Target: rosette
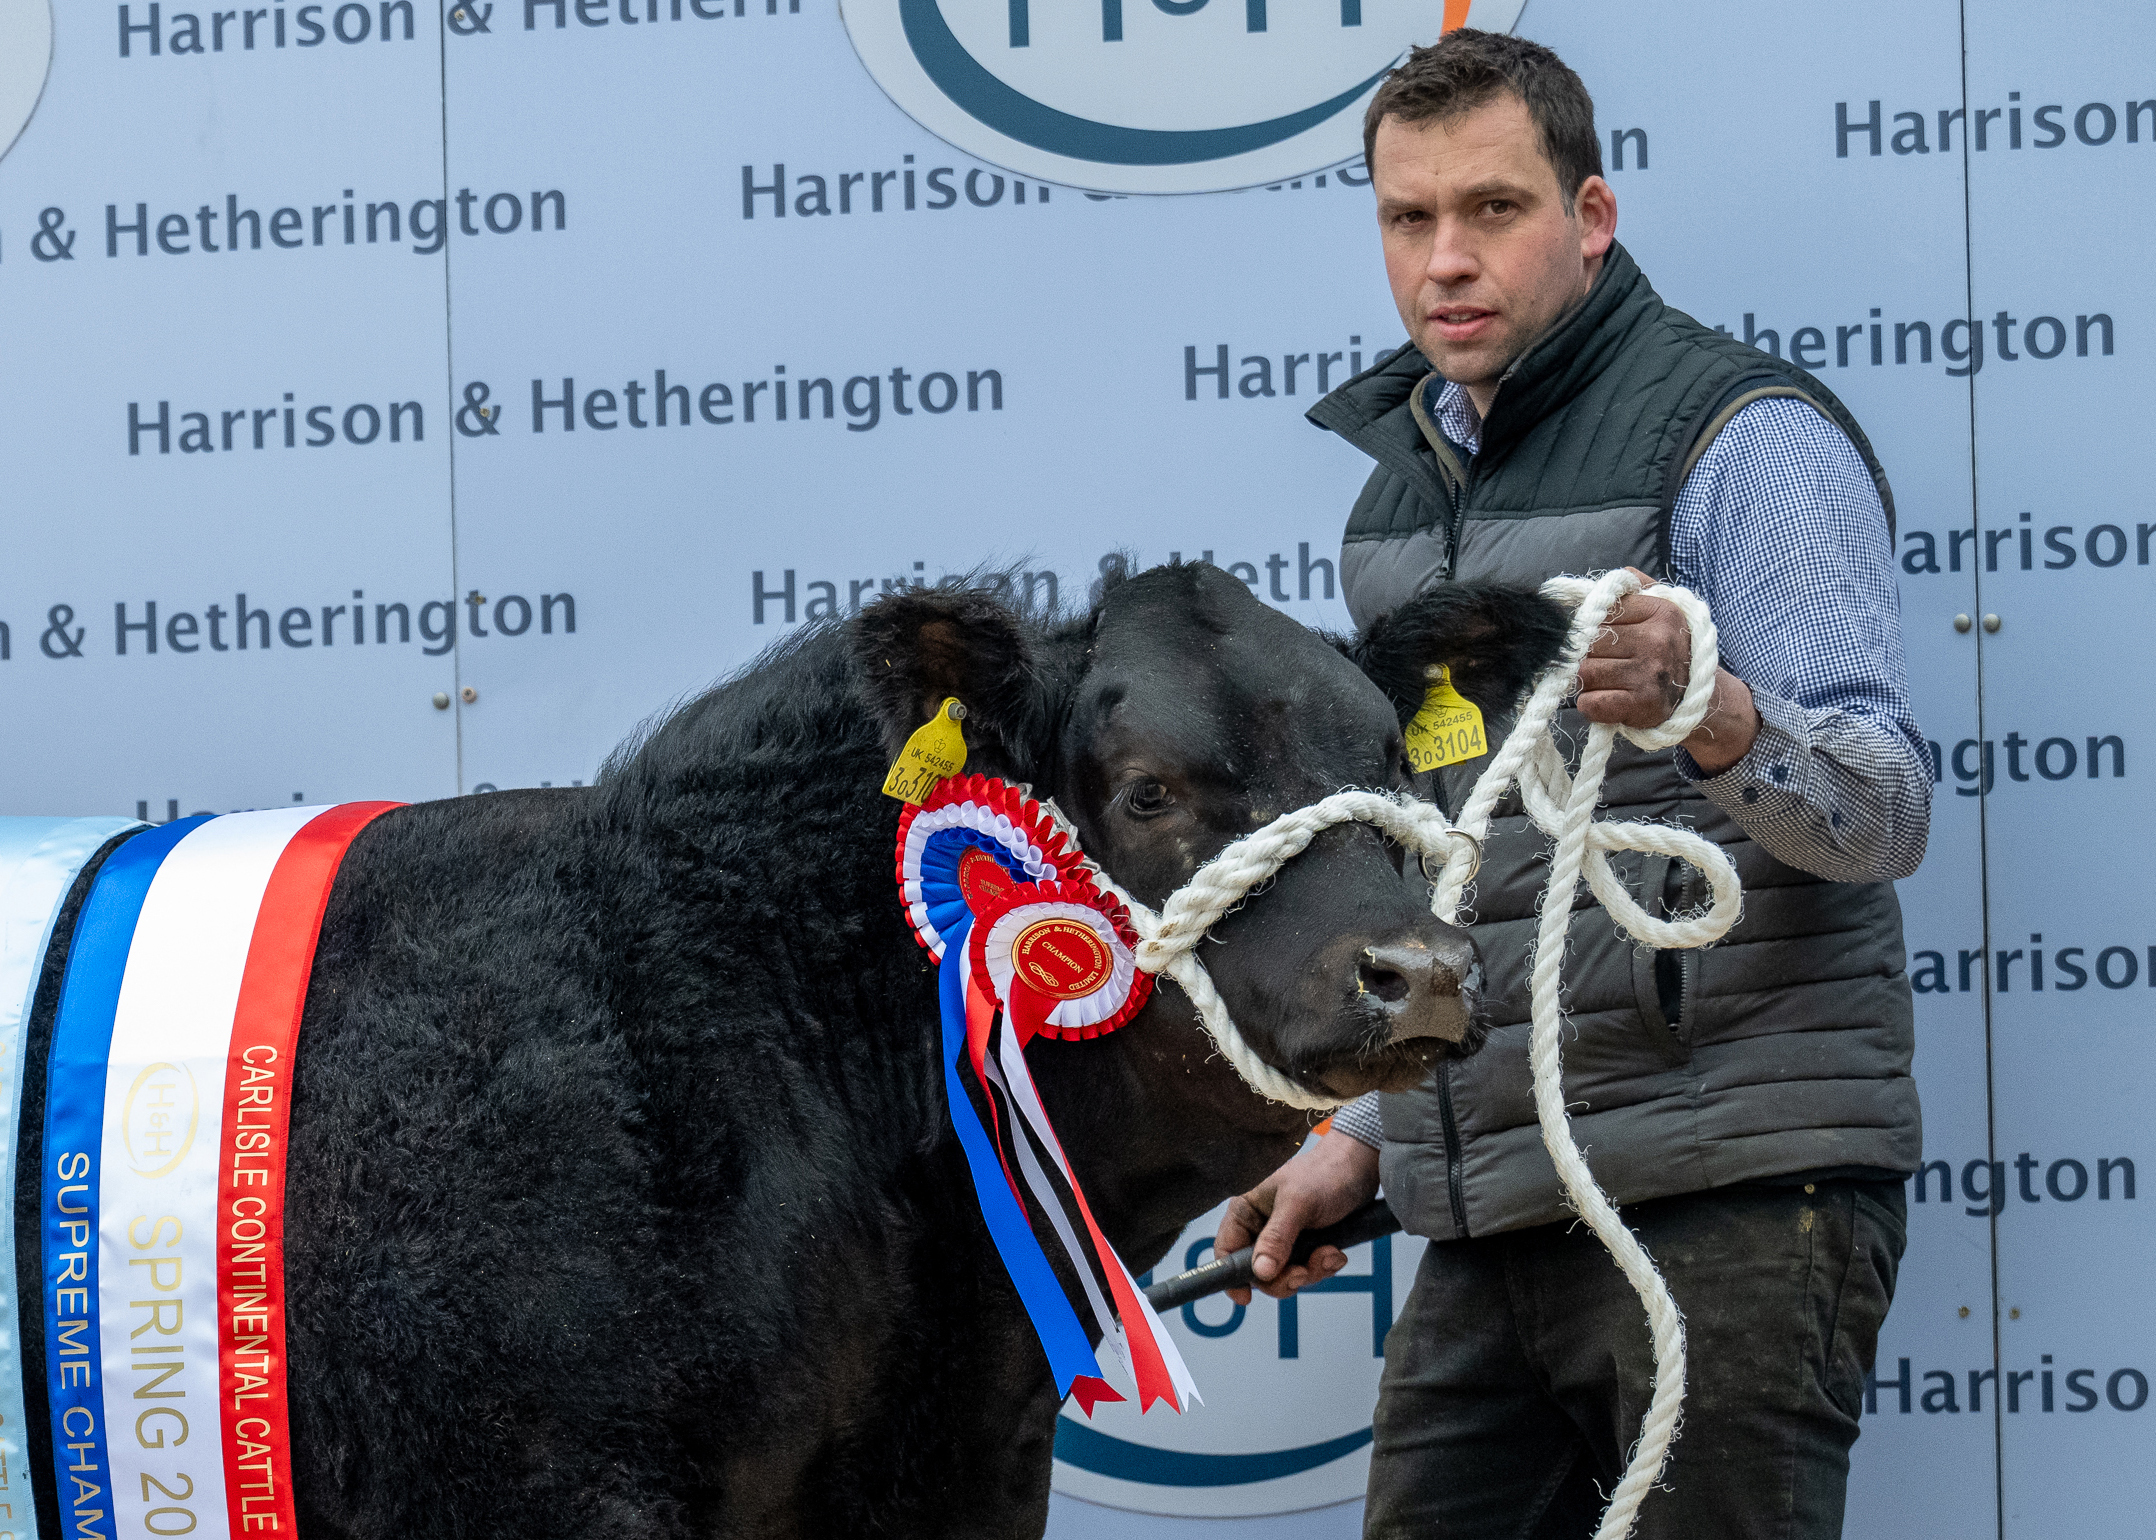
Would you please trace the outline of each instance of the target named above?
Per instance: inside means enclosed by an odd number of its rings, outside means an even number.
[[[974,976],[988,979],[996,997],[1005,1002],[1023,1039],[1037,1033],[1072,1041],[1096,1037],[1122,1026],[1144,1006],[1152,987],[1152,976],[1137,970],[1134,951],[1138,938],[1121,906],[1081,879],[1013,885],[976,910],[970,941]]]

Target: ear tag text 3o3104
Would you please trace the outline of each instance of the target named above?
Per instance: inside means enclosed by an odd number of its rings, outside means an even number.
[[[946,697],[931,720],[912,734],[889,770],[882,788],[883,793],[915,807],[923,803],[942,780],[962,773],[968,753],[960,724],[967,710],[956,697]]]
[[[1488,751],[1482,712],[1451,685],[1447,669],[1436,668],[1425,700],[1405,731],[1405,745],[1411,771],[1418,773],[1478,757]]]

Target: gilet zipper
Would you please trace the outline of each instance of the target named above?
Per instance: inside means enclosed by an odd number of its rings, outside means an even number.
[[[1457,577],[1457,565],[1469,491],[1473,483],[1473,460],[1468,467],[1468,478],[1455,494],[1448,538],[1446,576],[1449,581]]]
[[[1465,516],[1477,478],[1481,452],[1480,448],[1468,458],[1463,484],[1456,491],[1447,557],[1446,578],[1456,578],[1460,538],[1463,532]],[[1487,443],[1490,416],[1495,410],[1498,394],[1520,366],[1531,347],[1516,357],[1500,376],[1497,387],[1493,390],[1490,410],[1482,415],[1480,441]]]
[[[1689,1020],[1690,1000],[1698,962],[1698,951],[1689,950],[1679,954],[1680,987],[1678,1017],[1672,1026],[1680,1031]],[[1692,871],[1688,870],[1680,885],[1678,913],[1691,907],[1694,878]]]
[[[1462,1155],[1452,1096],[1450,1069],[1452,1061],[1444,1060],[1439,1063],[1438,1086],[1441,1116],[1446,1156],[1448,1192],[1457,1238],[1467,1238],[1469,1233],[1464,1200],[1464,1179]]]

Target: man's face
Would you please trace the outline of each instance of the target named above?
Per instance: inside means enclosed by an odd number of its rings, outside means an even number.
[[[1371,164],[1388,277],[1406,331],[1425,357],[1448,379],[1474,388],[1478,407],[1487,410],[1487,393],[1503,370],[1587,292],[1615,233],[1614,194],[1600,177],[1587,179],[1569,215],[1526,105],[1506,93],[1454,119],[1410,125],[1388,116],[1378,126]]]

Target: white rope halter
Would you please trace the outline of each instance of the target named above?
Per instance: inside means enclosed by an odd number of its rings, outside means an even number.
[[[1542,593],[1576,610],[1564,653],[1536,682],[1514,728],[1475,784],[1456,826],[1435,807],[1409,795],[1346,790],[1286,814],[1228,845],[1154,912],[1100,871],[1098,881],[1127,907],[1142,941],[1136,953],[1139,968],[1168,975],[1183,989],[1222,1055],[1260,1096],[1302,1109],[1331,1110],[1341,1099],[1315,1093],[1264,1061],[1240,1034],[1195,950],[1209,929],[1326,829],[1350,821],[1368,822],[1417,854],[1443,858],[1431,901],[1434,915],[1452,924],[1477,866],[1493,808],[1515,781],[1531,821],[1555,841],[1531,973],[1531,1067],[1540,1130],[1569,1201],[1614,1257],[1647,1308],[1656,1362],[1654,1393],[1633,1457],[1601,1521],[1595,1540],[1624,1540],[1646,1491],[1658,1480],[1685,1395],[1685,1350],[1682,1318],[1652,1261],[1596,1183],[1571,1134],[1561,1087],[1561,967],[1576,887],[1582,876],[1618,928],[1641,945],[1665,950],[1703,947],[1725,935],[1741,914],[1741,884],[1725,851],[1694,832],[1666,824],[1593,820],[1617,734],[1650,751],[1676,747],[1696,729],[1711,709],[1719,658],[1717,634],[1706,604],[1683,587],[1643,584],[1627,569],[1593,579],[1560,577],[1543,584]],[[1689,622],[1692,654],[1688,684],[1676,711],[1657,729],[1591,724],[1577,774],[1569,774],[1550,730],[1553,717],[1576,688],[1580,663],[1616,603],[1637,590],[1677,605]],[[1665,855],[1687,862],[1707,877],[1713,901],[1702,913],[1665,920],[1649,914],[1611,870],[1608,855],[1619,849]]]

